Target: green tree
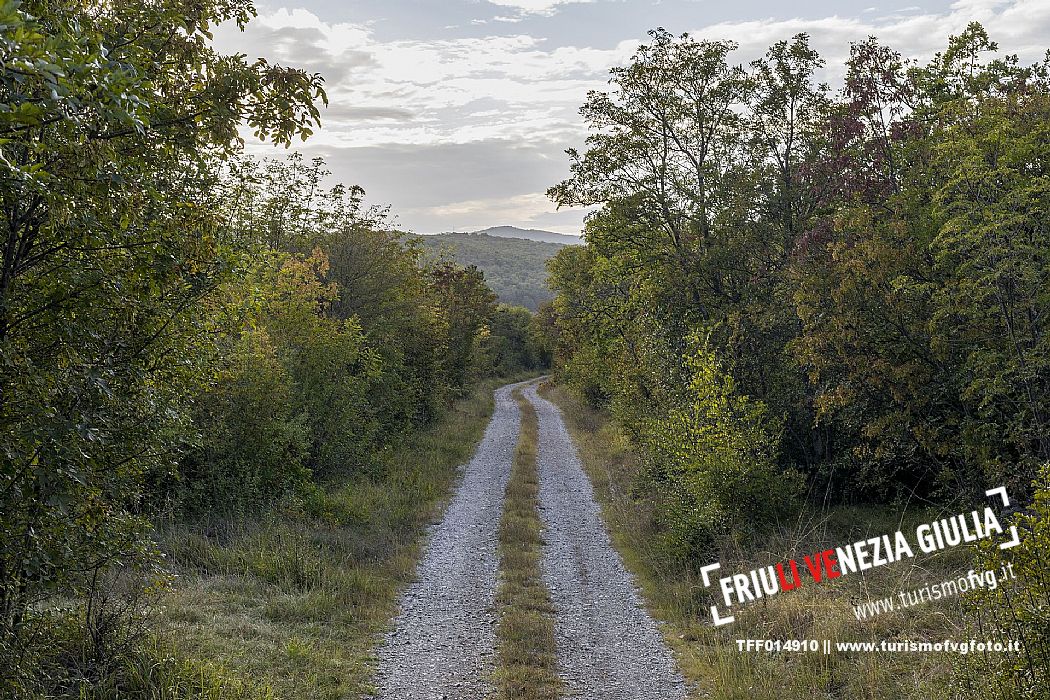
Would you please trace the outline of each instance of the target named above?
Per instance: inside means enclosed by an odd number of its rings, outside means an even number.
[[[319,76],[215,52],[208,43],[210,26],[223,21],[247,22],[252,12],[249,2],[161,2],[144,5],[120,2],[98,6],[75,3],[7,2],[0,5],[2,75],[0,85],[0,214],[4,231],[0,288],[0,452],[0,668],[4,683],[17,685],[36,603],[52,595],[75,593],[90,572],[148,550],[142,489],[147,475],[170,471],[187,430],[185,397],[202,376],[201,362],[209,355],[199,301],[213,290],[225,267],[215,234],[219,223],[211,197],[217,158],[239,147],[238,128],[245,123],[259,136],[281,144],[310,133],[319,116],[313,101],[324,98]]]
[[[279,356],[288,372],[294,387],[293,405],[309,426],[309,465],[316,475],[323,477],[346,474],[365,467],[379,443],[380,427],[376,411],[370,400],[370,388],[383,371],[378,354],[369,347],[359,321],[354,317],[345,320],[328,317],[324,312],[338,295],[338,285],[324,282],[328,272],[328,258],[319,248],[309,258],[289,257],[278,270],[273,296],[264,305],[262,321],[274,341]]]
[[[1050,347],[1045,320],[1050,312],[1050,230],[1046,224],[1050,203],[1050,166],[1046,160],[1050,136],[1050,85],[1042,81],[1000,97],[979,96],[943,134],[937,134],[933,163],[940,184],[934,193],[934,210],[943,224],[929,247],[941,283],[933,294],[933,344],[944,354],[958,355],[958,392],[966,410],[958,425],[967,445],[963,460],[981,465],[993,480],[1007,479],[1018,494],[1034,479],[1038,466],[1050,459]]]
[[[746,69],[730,67],[731,43],[699,41],[657,30],[627,66],[612,71],[610,91],[591,93],[581,112],[592,131],[585,153],[569,152],[573,176],[549,191],[558,204],[600,206],[587,220],[585,250],[561,251],[550,263],[556,374],[595,402],[610,405],[630,435],[641,444],[649,421],[665,419],[691,404],[679,389],[693,376],[684,362],[692,333],[703,331],[739,393],[759,400],[784,427],[778,459],[781,467],[800,466],[823,492],[844,499],[886,500],[905,494],[965,497],[1002,482],[1021,494],[1048,452],[1045,328],[1048,242],[1045,238],[1047,63],[1022,68],[1014,57],[996,58],[997,47],[980,25],[972,24],[926,65],[908,61],[873,38],[852,45],[843,88],[837,98],[814,78],[824,63],[803,34],[777,44]]]
[[[488,335],[488,324],[495,310],[496,298],[492,291],[485,285],[483,275],[474,265],[463,269],[449,262],[442,262],[430,269],[430,297],[435,307],[441,345],[440,352],[443,377],[448,390],[454,395],[460,393],[475,375],[480,359],[482,339]]]
[[[490,323],[485,350],[489,356],[488,361],[492,368],[492,372],[498,376],[508,376],[526,371],[533,371],[546,366],[545,358],[533,325],[533,314],[526,308],[501,304],[496,307]]]
[[[275,347],[264,329],[245,330],[230,354],[221,361],[222,366],[213,383],[198,399],[193,416],[200,431],[198,446],[182,458],[179,473],[181,483],[177,493],[183,509],[201,517],[218,518],[242,515],[250,509],[257,509],[305,486],[310,476],[307,462],[310,434],[304,416],[296,411],[292,380],[288,372],[278,359]]]
[[[766,526],[787,512],[798,496],[797,482],[792,475],[780,474],[777,464],[781,427],[776,419],[769,416],[765,404],[740,394],[731,376],[721,366],[704,336],[696,334],[689,338],[690,351],[684,357],[689,374],[688,382],[674,408],[643,423],[639,433],[649,461],[649,476],[661,487],[656,497],[664,503],[661,520],[670,552],[676,557],[702,562],[715,538],[738,537]]]
[[[1038,168],[1047,91],[1044,67],[1018,68],[1012,59],[981,60],[980,55],[995,48],[978,24],[950,40],[948,50],[922,68],[914,67],[904,76],[897,56],[871,42],[856,48],[848,71],[848,103],[827,125],[850,137],[836,145],[835,162],[848,164],[838,176],[842,198],[836,215],[803,240],[795,269],[796,307],[804,328],[792,347],[810,374],[819,419],[837,444],[839,460],[854,463],[839,481],[886,497],[898,489],[978,494],[983,484],[1007,483],[1022,494],[1045,456],[1046,368],[1040,363],[1046,263],[1039,219],[1045,197]],[[910,114],[901,106],[906,99],[919,107]]]

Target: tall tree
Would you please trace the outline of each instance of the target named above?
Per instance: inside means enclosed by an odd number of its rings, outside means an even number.
[[[319,75],[217,53],[209,46],[210,27],[222,21],[248,22],[253,10],[248,1],[134,3],[119,1],[102,4],[74,2],[10,2],[0,5],[0,64],[0,225],[4,231],[0,277],[0,571],[0,666],[6,676],[24,638],[32,606],[47,596],[75,591],[87,573],[147,549],[141,499],[145,475],[172,469],[174,448],[185,434],[184,397],[204,355],[198,301],[212,290],[225,265],[216,238],[216,208],[211,200],[216,159],[233,153],[240,145],[238,130],[245,124],[259,137],[285,144],[308,135],[319,120],[315,100],[325,99]]]

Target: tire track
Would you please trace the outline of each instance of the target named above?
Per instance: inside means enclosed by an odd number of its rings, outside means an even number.
[[[543,577],[557,612],[556,641],[561,674],[566,684],[566,696],[597,700],[685,700],[685,684],[653,618],[645,610],[633,580],[613,546],[600,515],[600,510],[557,406],[537,395],[535,384],[522,390],[539,416],[539,446],[540,506],[544,529]]]
[[[496,389],[494,414],[472,460],[466,465],[462,479],[440,523],[431,529],[423,558],[418,567],[416,580],[404,593],[399,614],[378,653],[377,698],[393,700],[478,700],[491,697],[496,621],[494,602],[498,577],[498,533],[506,488],[520,429],[520,411],[511,393],[520,383]]]

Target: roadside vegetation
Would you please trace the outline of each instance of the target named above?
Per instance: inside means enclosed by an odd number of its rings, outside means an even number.
[[[278,698],[328,698],[367,697],[374,668],[373,649],[396,612],[399,592],[412,581],[426,525],[437,516],[458,475],[457,467],[468,461],[491,415],[496,381],[484,381],[429,427],[388,451],[376,476],[364,476],[320,487],[278,510],[256,518],[216,522],[172,522],[162,526],[159,538],[178,577],[163,602],[158,633],[184,657],[210,660]]]
[[[710,605],[718,603],[718,594],[705,587],[697,570],[672,557],[658,544],[663,536],[657,512],[658,504],[645,491],[642,461],[607,412],[596,411],[564,387],[544,387],[543,395],[559,404],[596,493],[616,547],[640,583],[653,616],[670,624],[663,630],[684,675],[697,690],[694,696],[728,700],[774,700],[785,695],[912,700],[943,699],[958,667],[957,654],[907,654],[884,652],[741,652],[737,639],[875,641],[904,639],[937,642],[964,637],[959,625],[966,618],[968,607],[963,598],[886,613],[858,622],[853,606],[897,592],[964,575],[974,566],[971,552],[952,550],[918,558],[900,567],[887,567],[804,587],[749,606],[736,613],[736,621],[726,627],[711,626]],[[937,511],[923,507],[902,513],[886,507],[838,506],[807,508],[773,527],[763,541],[745,544],[728,539],[714,543],[708,556],[722,565],[719,576],[746,572],[756,567],[802,557],[869,537],[875,537],[933,519]]]
[[[557,381],[616,423],[591,450],[622,449],[629,462],[617,473],[591,462],[628,556],[649,583],[656,608],[680,624],[709,617],[704,594],[694,592],[702,565],[718,560],[746,569],[867,533],[894,532],[896,521],[964,512],[986,502],[984,490],[1004,485],[1021,513],[999,512],[1023,534],[1017,549],[919,559],[867,576],[803,590],[752,606],[733,627],[734,636],[892,639],[946,633],[948,638],[1030,639],[1022,653],[971,658],[957,677],[944,659],[871,657],[838,659],[752,656],[728,650],[721,632],[681,626],[680,658],[696,679],[716,677],[719,697],[762,697],[775,691],[848,697],[935,697],[942,691],[956,697],[1032,698],[1045,694],[1050,673],[1047,628],[1045,477],[1039,475],[1050,458],[1050,288],[1049,169],[1050,62],[1023,66],[973,22],[928,62],[911,61],[873,37],[851,45],[842,85],[833,88],[818,81],[825,64],[804,33],[776,43],[759,59],[739,66],[735,44],[655,30],[629,63],[611,70],[609,89],[590,93],[580,112],[591,131],[584,150],[569,152],[572,175],[548,192],[561,205],[592,206],[583,247],[565,248],[548,264],[555,296],[550,320]],[[860,624],[842,601],[892,595],[905,580],[937,581],[939,575],[1005,560],[1035,572],[959,611],[952,602]]]
[[[500,529],[500,587],[496,598],[499,609],[496,684],[500,697],[506,700],[551,700],[561,696],[561,681],[558,674],[554,632],[555,612],[541,573],[542,545],[542,525],[539,513],[539,482],[537,462],[538,436],[538,419],[534,408],[518,388],[514,393],[521,412],[521,430],[508,485]]]
[[[430,260],[390,226],[386,209],[367,206],[360,187],[328,184],[324,162],[297,156],[259,162],[243,157],[239,130],[247,125],[260,139],[287,146],[314,133],[325,98],[322,76],[214,51],[210,31],[221,22],[249,23],[255,10],[248,0],[95,4],[27,1],[0,4],[0,219],[6,232],[0,252],[0,696],[22,698],[336,697],[365,687],[366,651],[409,570],[421,527],[443,496],[484,420],[478,382],[533,371],[547,361],[530,313],[500,308],[478,268]]]

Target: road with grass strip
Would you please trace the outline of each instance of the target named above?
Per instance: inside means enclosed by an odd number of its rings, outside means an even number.
[[[415,583],[406,591],[393,629],[379,650],[378,697],[387,700],[487,700],[491,698],[571,698],[619,700],[684,700],[685,683],[606,531],[594,495],[557,407],[536,394],[536,383],[508,385],[497,390],[494,416],[441,522],[432,529]],[[528,400],[519,409],[515,392]]]
[[[512,394],[516,384],[496,389],[494,413],[476,452],[464,470],[464,474],[441,522],[432,529],[414,582],[405,592],[393,629],[378,652],[379,662],[376,683],[380,698],[392,700],[462,700],[490,697],[494,667],[496,614],[495,599],[499,571],[498,534],[504,497],[519,436],[520,410]]]
[[[514,393],[521,411],[521,433],[508,487],[500,531],[501,584],[497,599],[499,621],[497,629],[498,669],[495,677],[497,697],[534,700],[554,700],[561,695],[562,685],[558,672],[554,627],[556,614],[542,576],[541,562],[543,554],[542,524],[538,509],[539,479],[537,466],[538,422],[535,410],[518,388]]]

